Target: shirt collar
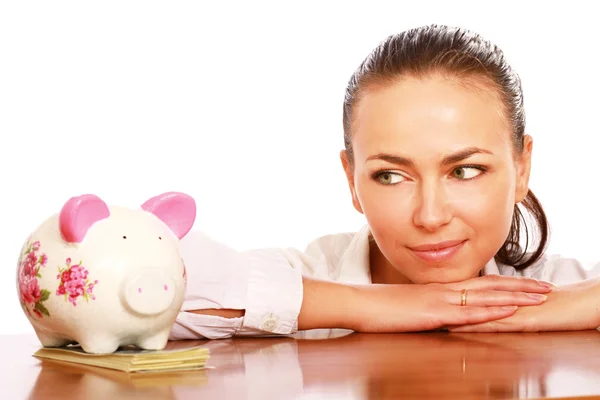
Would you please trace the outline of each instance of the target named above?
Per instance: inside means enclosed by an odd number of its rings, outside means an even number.
[[[369,252],[369,242],[370,230],[368,225],[365,225],[355,234],[343,255],[339,264],[337,280],[345,283],[356,284],[367,284],[371,283]]]

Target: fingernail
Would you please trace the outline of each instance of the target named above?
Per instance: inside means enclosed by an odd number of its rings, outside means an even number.
[[[542,302],[547,300],[547,296],[545,295],[540,294],[528,293],[527,296],[538,301],[542,301]]]
[[[556,285],[550,282],[542,281],[538,281],[539,284],[544,287],[552,289],[556,288]]]

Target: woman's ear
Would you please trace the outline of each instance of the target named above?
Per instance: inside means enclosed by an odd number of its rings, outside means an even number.
[[[531,164],[533,138],[529,135],[524,135],[523,144],[523,151],[516,163],[516,179],[515,202],[516,204],[524,200],[529,190],[529,183]]]
[[[354,181],[354,167],[350,160],[348,156],[347,150],[342,150],[340,153],[340,157],[342,164],[348,183],[352,198],[353,205],[356,210],[362,214],[363,212],[360,202],[357,195],[355,186]]]

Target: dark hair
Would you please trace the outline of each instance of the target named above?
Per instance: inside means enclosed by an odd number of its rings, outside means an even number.
[[[344,102],[343,113],[344,142],[350,165],[354,163],[351,129],[353,110],[364,88],[369,85],[393,82],[402,76],[413,76],[418,77],[434,73],[444,74],[486,83],[494,89],[500,97],[503,108],[511,129],[514,152],[517,157],[522,153],[525,127],[525,116],[521,83],[519,76],[508,64],[502,51],[496,46],[479,35],[468,30],[440,25],[430,25],[408,30],[399,34],[390,36],[372,51],[353,74],[347,86]],[[539,237],[537,245],[526,258],[530,244],[530,233],[526,219],[518,204],[515,205],[511,228],[506,241],[495,256],[495,261],[512,266],[519,270],[525,269],[541,258],[546,248],[549,236],[549,227],[546,215],[539,201],[530,189],[521,204],[533,218],[533,228]],[[525,241],[524,249],[520,244],[523,234]]]

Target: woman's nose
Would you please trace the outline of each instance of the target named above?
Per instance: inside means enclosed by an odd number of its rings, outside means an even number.
[[[413,220],[415,225],[423,228],[429,231],[435,231],[447,224],[451,221],[452,217],[451,209],[443,185],[433,182],[420,183],[416,200],[417,204],[414,214]]]

